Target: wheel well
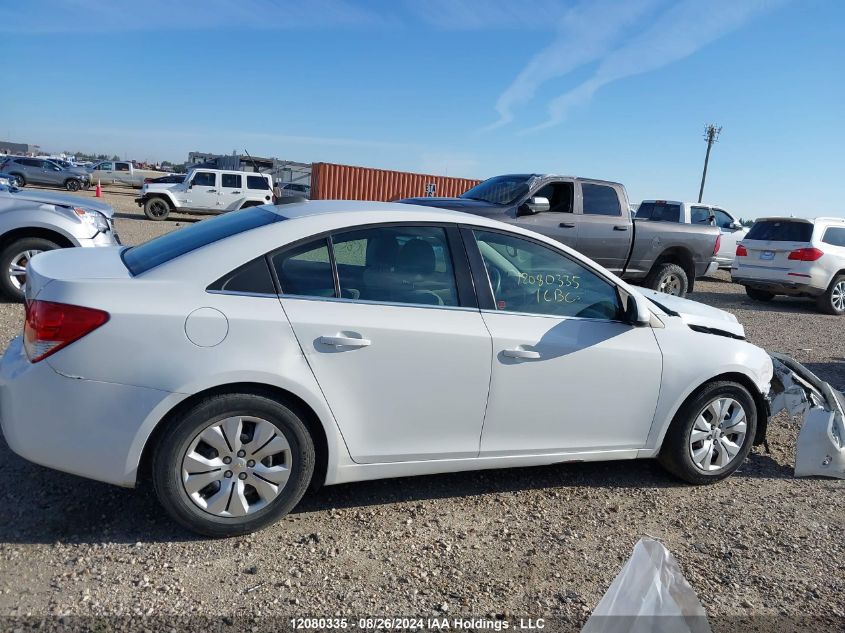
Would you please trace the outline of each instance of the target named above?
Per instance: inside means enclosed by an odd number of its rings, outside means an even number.
[[[688,402],[697,396],[702,389],[712,382],[727,381],[738,383],[747,389],[752,397],[756,405],[758,414],[757,419],[757,426],[753,443],[755,446],[765,442],[769,415],[769,406],[765,397],[759,391],[756,385],[747,375],[736,372],[730,372],[712,377],[697,387],[684,401],[678,410],[679,410]]]
[[[321,486],[325,480],[328,462],[328,444],[324,429],[317,415],[307,403],[293,393],[275,386],[259,383],[233,383],[213,387],[190,396],[171,409],[158,423],[146,441],[139,465],[136,485],[150,481],[153,453],[161,435],[171,421],[207,397],[225,394],[251,394],[266,397],[281,403],[290,408],[302,418],[314,442],[316,461],[310,488],[315,489]]]
[[[238,209],[243,209],[251,207],[260,206],[264,203],[257,201],[247,201]]]
[[[60,233],[45,228],[35,227],[26,227],[12,230],[0,236],[0,249],[4,248],[9,244],[19,239],[36,237],[37,238],[47,239],[54,242],[63,248],[76,246],[68,238]]]
[[[170,198],[166,195],[162,193],[149,193],[145,195],[145,202],[150,199],[160,199],[166,202],[171,209],[175,207],[174,206]]]
[[[688,291],[692,293],[695,279],[695,267],[693,258],[690,252],[683,248],[678,247],[665,250],[657,259],[649,272],[649,274],[657,269],[658,266],[665,263],[675,264],[681,267],[687,275],[688,281]]]

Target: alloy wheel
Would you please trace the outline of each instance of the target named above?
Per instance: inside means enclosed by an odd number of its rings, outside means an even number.
[[[664,277],[660,282],[658,289],[659,292],[675,296],[679,296],[681,292],[682,286],[681,280],[677,275],[669,274]]]
[[[831,304],[837,311],[841,311],[845,310],[845,279],[837,283],[833,288],[831,292]]]
[[[168,207],[166,203],[160,200],[155,200],[150,203],[149,208],[151,215],[158,218],[163,218],[167,216],[168,212]]]
[[[12,258],[8,271],[10,282],[16,289],[21,290],[25,287],[26,281],[26,268],[28,263],[34,256],[39,254],[44,251],[34,249],[21,252]]]
[[[742,449],[745,442],[747,426],[746,412],[737,400],[727,397],[721,397],[713,400],[704,407],[697,416],[690,432],[689,441],[689,450],[693,462],[698,469],[709,473],[713,473],[726,468]]]
[[[252,416],[237,416],[215,421],[203,429],[190,443],[183,457],[181,467],[181,479],[186,493],[193,503],[204,511],[219,517],[241,517],[255,513],[273,502],[283,489],[290,475],[292,455],[291,447],[283,433],[269,421]]]

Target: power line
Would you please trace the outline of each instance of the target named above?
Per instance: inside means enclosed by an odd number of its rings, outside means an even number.
[[[704,164],[698,201],[700,204],[702,201],[703,194],[707,171],[712,145],[717,141],[723,127],[710,123],[705,126],[704,138],[707,143],[707,147]]]

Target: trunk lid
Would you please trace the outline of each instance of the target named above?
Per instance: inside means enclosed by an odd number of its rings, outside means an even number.
[[[56,283],[61,284],[83,281],[109,279],[128,279],[132,277],[121,258],[121,253],[125,247],[78,248],[59,249],[42,253],[32,258],[27,267],[26,300],[29,301],[38,297],[47,285]]]

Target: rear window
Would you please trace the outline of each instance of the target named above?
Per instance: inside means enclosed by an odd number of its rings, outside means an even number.
[[[171,260],[215,242],[240,233],[286,219],[278,214],[261,207],[255,207],[230,213],[199,222],[149,241],[143,244],[123,250],[122,256],[124,263],[133,275],[141,274]]]
[[[813,225],[806,222],[782,220],[763,220],[755,223],[750,230],[745,239],[750,240],[796,242],[808,242],[812,239]]]
[[[266,178],[259,176],[247,176],[247,186],[249,189],[268,190],[271,188]]]
[[[680,222],[680,204],[674,204],[663,202],[643,202],[639,207],[636,216],[637,219],[645,219],[655,221],[676,222]]]

